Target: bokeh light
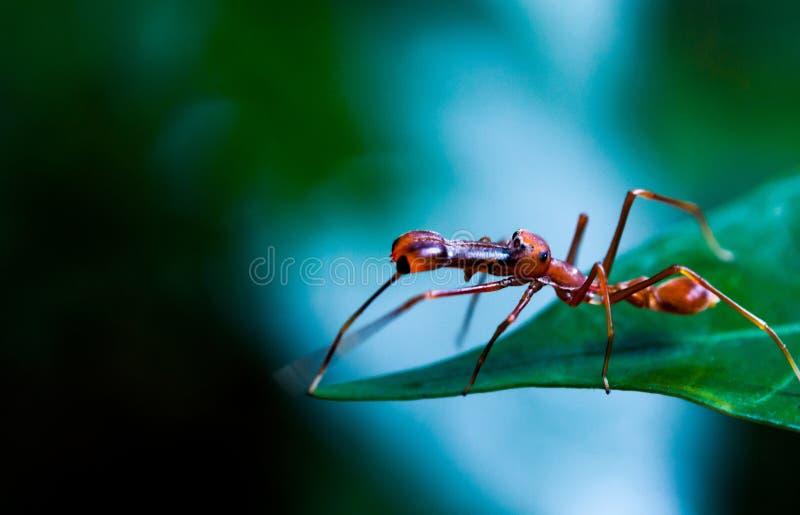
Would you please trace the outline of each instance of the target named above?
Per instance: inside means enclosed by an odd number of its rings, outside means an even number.
[[[284,3],[204,0],[197,2],[53,2],[7,6],[5,12],[0,99],[1,183],[4,291],[0,376],[6,401],[3,502],[11,512],[50,511],[70,505],[96,510],[217,508],[231,511],[487,513],[744,513],[792,506],[790,464],[800,451],[795,434],[741,422],[673,398],[628,392],[527,389],[413,402],[333,403],[290,394],[273,379],[275,370],[328,344],[344,319],[388,277],[387,259],[392,239],[411,228],[500,239],[523,227],[546,237],[556,255],[565,253],[579,212],[591,215],[579,265],[587,267],[605,251],[626,190],[642,186],[712,208],[773,178],[798,173],[800,63],[795,4],[691,2],[656,4],[622,1]],[[452,355],[467,300],[453,299],[420,306],[336,363],[325,381],[345,380],[423,365]],[[503,291],[481,299],[466,346],[482,345],[521,293]],[[645,203],[635,209],[621,246],[623,253],[682,215]],[[433,284],[461,284],[459,273],[448,277],[421,277],[388,291],[368,311],[374,317]],[[516,325],[528,324],[555,296],[543,291]],[[259,283],[250,276],[256,260],[276,274]]]

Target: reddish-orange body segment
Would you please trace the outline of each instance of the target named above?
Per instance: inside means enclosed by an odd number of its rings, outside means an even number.
[[[516,307],[497,328],[480,356],[463,394],[470,390],[492,346],[502,332],[516,319],[535,293],[545,286],[553,287],[559,299],[573,307],[583,303],[602,305],[605,309],[607,326],[607,344],[601,375],[606,393],[611,392],[607,374],[614,336],[611,306],[623,300],[640,308],[660,312],[687,315],[696,314],[723,301],[752,323],[767,333],[779,347],[800,382],[800,371],[784,343],[766,323],[733,301],[693,271],[680,265],[673,265],[650,277],[645,276],[613,284],[608,280],[629,211],[635,198],[640,197],[662,202],[690,213],[695,217],[710,248],[723,260],[732,260],[732,254],[719,246],[701,210],[694,204],[662,196],[646,190],[630,190],[626,196],[616,230],[604,259],[595,263],[586,275],[573,265],[588,217],[581,213],[570,249],[565,260],[553,258],[546,240],[521,228],[508,241],[494,242],[485,237],[478,241],[447,240],[433,231],[410,231],[397,238],[392,245],[391,258],[396,265],[395,275],[369,298],[344,324],[330,347],[317,375],[309,387],[309,393],[313,393],[345,332],[375,298],[403,275],[428,271],[446,267],[463,269],[467,281],[476,273],[500,276],[499,280],[451,290],[432,290],[414,297],[367,327],[363,332],[370,332],[388,322],[421,301],[436,298],[492,292],[511,286],[528,286]],[[474,308],[474,297],[468,313]],[[674,274],[679,276],[663,282]],[[464,327],[469,323],[469,314]]]

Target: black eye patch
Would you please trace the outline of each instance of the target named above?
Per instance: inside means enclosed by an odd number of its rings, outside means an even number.
[[[406,274],[410,273],[410,265],[408,260],[406,256],[401,256],[398,260],[396,266],[398,272],[402,274]]]

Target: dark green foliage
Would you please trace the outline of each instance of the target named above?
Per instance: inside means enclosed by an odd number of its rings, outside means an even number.
[[[734,416],[800,431],[800,385],[771,338],[721,302],[715,309],[687,317],[644,311],[622,303],[614,306],[616,337],[609,373],[612,389],[651,392],[681,397]],[[698,230],[689,220],[620,258],[614,269],[612,281],[654,274],[675,262],[689,266],[746,308],[770,323],[796,356],[800,356],[800,322],[797,309],[800,277],[795,271],[800,261],[800,177],[771,185],[709,216],[720,242],[736,254],[734,263],[719,262],[706,246]],[[598,402],[602,401],[601,369],[605,344],[605,324],[603,310],[587,304],[574,309],[558,302],[494,347],[472,391],[481,392],[527,386],[598,388]],[[475,349],[457,357],[422,368],[371,379],[320,387],[318,397],[345,400],[412,399],[458,395],[466,384],[480,349]]]

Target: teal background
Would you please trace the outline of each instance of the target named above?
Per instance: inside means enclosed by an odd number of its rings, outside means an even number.
[[[606,247],[625,190],[643,186],[712,208],[770,179],[797,173],[800,154],[800,46],[797,42],[799,8],[793,3],[719,2],[390,2],[201,2],[17,2],[3,7],[0,53],[0,227],[3,275],[0,362],[3,451],[0,501],[12,512],[51,511],[70,505],[92,511],[122,511],[147,508],[309,512],[745,513],[793,506],[791,464],[800,456],[797,435],[726,418],[681,401],[643,394],[526,390],[408,403],[331,403],[290,395],[271,378],[274,370],[328,343],[343,321],[382,279],[362,272],[365,259],[387,256],[392,239],[410,228],[504,238],[521,226],[541,234],[563,255],[579,211],[591,216],[580,264],[587,267]],[[420,307],[333,366],[330,381],[420,365],[452,354],[465,301]],[[466,345],[478,346],[512,307],[520,291],[482,299]],[[636,206],[622,251],[681,216],[668,209]],[[295,259],[286,280],[258,286],[249,275],[253,260],[267,257],[271,247],[279,264]],[[458,276],[420,279],[388,293],[370,312],[375,316],[432,284],[459,284]],[[337,285],[332,275],[337,257],[354,264],[354,280]],[[309,257],[321,260],[321,286],[304,279],[300,264]],[[522,320],[554,298],[543,292]]]

